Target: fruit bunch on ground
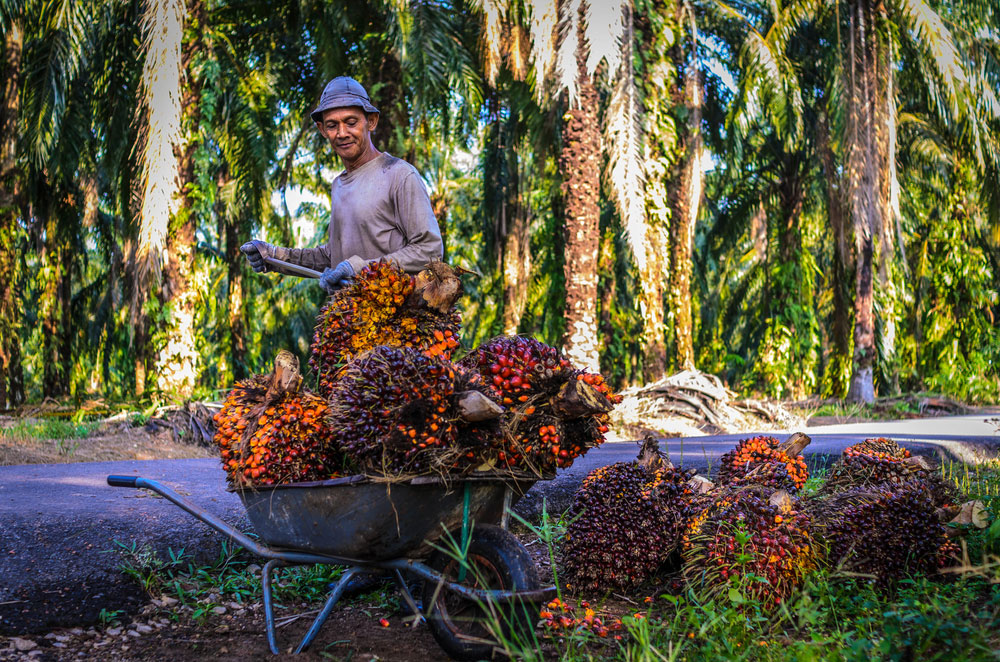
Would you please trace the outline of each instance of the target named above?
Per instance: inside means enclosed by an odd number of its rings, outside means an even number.
[[[604,441],[604,435],[608,430],[608,413],[622,398],[614,394],[601,376],[574,369],[557,349],[532,338],[520,336],[500,336],[489,341],[474,350],[461,361],[461,366],[477,371],[489,387],[495,390],[500,403],[506,408],[500,423],[503,435],[497,449],[498,465],[544,474],[570,466],[576,458]]]
[[[767,436],[758,436],[740,441],[735,449],[724,454],[720,460],[720,466],[716,479],[720,485],[735,485],[754,484],[794,492],[802,488],[808,477],[808,471],[804,460],[799,453],[804,445],[796,442],[803,437],[808,444],[808,437],[800,435],[791,438],[783,444],[773,437]]]
[[[483,449],[459,443],[460,420],[457,400],[459,394],[473,390],[486,391],[479,378],[446,359],[430,356],[410,347],[396,348],[382,345],[376,347],[350,362],[333,385],[330,396],[329,425],[335,430],[338,448],[367,472],[383,474],[446,472],[481,460]],[[468,435],[461,437],[465,443],[489,444],[488,435]]]
[[[576,494],[569,516],[570,522],[561,552],[564,577],[577,590],[629,590],[650,578],[677,548],[687,515],[686,509],[690,490],[687,484],[694,472],[675,468],[661,456],[654,440],[646,438],[637,461],[619,463],[599,468],[588,474]]]
[[[885,438],[872,438],[849,447],[844,450],[840,459],[831,469],[823,488],[823,494],[845,490],[896,485],[917,480],[923,483],[936,507],[943,507],[952,503],[956,497],[955,488],[946,481],[928,458],[912,456],[909,450],[900,446],[893,440]]]
[[[326,479],[336,476],[343,467],[341,456],[334,451],[331,443],[332,435],[326,420],[328,406],[324,399],[302,390],[297,358],[284,351],[277,359],[276,364],[286,363],[284,371],[278,366],[273,375],[262,375],[237,383],[215,417],[216,429],[215,439],[230,484],[236,487],[264,486]]]
[[[810,504],[814,525],[814,535],[824,542],[828,551],[827,562],[833,567],[869,575],[884,585],[903,578],[909,573],[932,572],[938,567],[942,552],[947,555],[945,529],[935,504],[933,490],[927,481],[917,478],[899,484],[883,483],[878,486],[848,489],[824,499],[811,500]]]
[[[705,591],[707,595],[715,595],[735,587],[744,597],[756,599],[764,608],[774,608],[802,584],[808,572],[817,567],[817,551],[810,532],[810,517],[784,490],[776,492],[759,486],[731,487],[714,492],[709,506],[693,517],[683,535],[682,551],[684,576],[691,585]]]
[[[379,346],[415,348],[429,355],[449,358],[457,347],[460,318],[453,304],[462,290],[453,286],[458,279],[446,264],[434,263],[428,270],[415,277],[403,272],[394,264],[384,260],[370,264],[357,274],[350,285],[335,292],[320,311],[314,333],[310,366],[317,373],[319,394],[328,396],[340,370],[353,358]],[[432,298],[445,282],[450,286],[447,297]]]

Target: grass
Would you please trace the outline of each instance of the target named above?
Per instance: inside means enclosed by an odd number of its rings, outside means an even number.
[[[36,440],[41,441],[49,440],[62,441],[78,439],[84,439],[96,433],[102,425],[98,422],[71,421],[54,419],[45,419],[38,421],[19,421],[11,427],[0,429],[0,438],[7,438],[20,441]]]
[[[1000,661],[1000,521],[994,517],[1000,508],[1000,462],[971,467],[956,463],[942,466],[943,475],[957,485],[964,497],[983,499],[995,523],[989,528],[966,535],[972,565],[964,572],[907,579],[885,591],[863,580],[830,570],[815,571],[796,594],[771,613],[763,609],[737,581],[730,590],[712,598],[688,590],[679,594],[661,593],[628,603],[613,595],[591,597],[592,606],[606,623],[621,622],[607,638],[583,626],[559,631],[513,628],[500,611],[483,606],[490,614],[489,625],[509,658],[531,662],[542,660],[648,662],[739,660],[778,662],[805,660],[855,660],[859,662],[919,660],[957,662]],[[161,558],[147,548],[118,544],[124,556],[123,569],[152,594],[174,597],[196,622],[210,618],[213,607],[230,602],[251,603],[261,600],[259,565],[240,548],[225,544],[211,563],[197,565],[180,550]],[[275,582],[276,614],[322,600],[343,569],[335,566],[285,568]],[[564,516],[552,516],[544,507],[540,520],[530,521],[514,516],[522,533],[538,540],[547,551],[554,573],[547,579],[558,586],[556,554],[568,524]],[[399,609],[399,598],[386,586],[351,601],[363,608]],[[818,489],[824,477],[820,471],[807,482],[806,492]],[[560,591],[559,598],[583,612],[571,597]],[[451,540],[451,553],[461,559],[461,549]]]
[[[206,621],[214,608],[228,603],[251,604],[260,601],[262,592],[260,563],[240,546],[222,542],[218,556],[209,563],[196,563],[183,549],[176,551],[168,548],[166,559],[148,546],[140,546],[134,542],[127,544],[115,540],[116,549],[122,556],[121,570],[136,581],[150,596],[171,597],[197,622]],[[314,565],[276,569],[271,577],[276,619],[280,618],[282,610],[290,610],[303,604],[323,601],[328,593],[330,584],[336,582],[343,573],[344,567],[332,565]],[[399,598],[381,586],[355,599],[370,608],[398,608]],[[178,620],[181,613],[173,612],[172,619]]]

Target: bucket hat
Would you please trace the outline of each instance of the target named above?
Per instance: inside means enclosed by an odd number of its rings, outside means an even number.
[[[325,111],[336,108],[349,107],[360,107],[367,113],[379,113],[378,109],[373,105],[364,87],[351,77],[341,76],[333,79],[326,86],[321,96],[319,104],[311,114],[313,121],[320,122]]]

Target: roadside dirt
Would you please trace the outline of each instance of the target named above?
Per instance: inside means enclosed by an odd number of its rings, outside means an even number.
[[[316,660],[390,660],[402,662],[437,662],[449,659],[437,645],[426,626],[409,627],[402,621],[403,615],[355,604],[338,608],[324,626],[310,650],[293,658],[289,653],[305,634],[315,615],[309,614],[277,630],[278,643],[284,654],[274,657],[268,649],[262,607],[258,605],[235,609],[231,606],[221,615],[214,615],[199,623],[182,613],[179,617],[152,604],[132,623],[105,628],[78,628],[55,631],[44,636],[0,637],[0,660],[37,661],[102,660],[109,662],[155,661],[172,662],[240,660],[255,661],[293,659],[305,662]],[[298,609],[307,612],[320,608],[320,603]],[[388,628],[380,624],[381,618],[388,619]]]
[[[25,427],[39,423],[38,419],[16,419],[9,417],[0,417],[0,466],[7,465],[53,463],[96,462],[106,461],[205,458],[217,456],[215,449],[183,440],[173,430],[159,426],[133,426],[122,423],[104,425],[82,438],[48,439],[34,432],[24,433]]]

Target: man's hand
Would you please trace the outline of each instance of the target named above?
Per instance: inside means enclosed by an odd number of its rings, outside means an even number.
[[[332,294],[339,289],[350,284],[351,279],[354,274],[354,270],[350,263],[345,260],[340,263],[335,267],[325,269],[319,280],[319,284],[328,294]]]
[[[244,244],[240,247],[240,251],[244,253],[254,271],[258,273],[263,273],[268,271],[268,267],[263,257],[272,255],[274,251],[274,247],[269,243],[259,240],[254,239]]]

